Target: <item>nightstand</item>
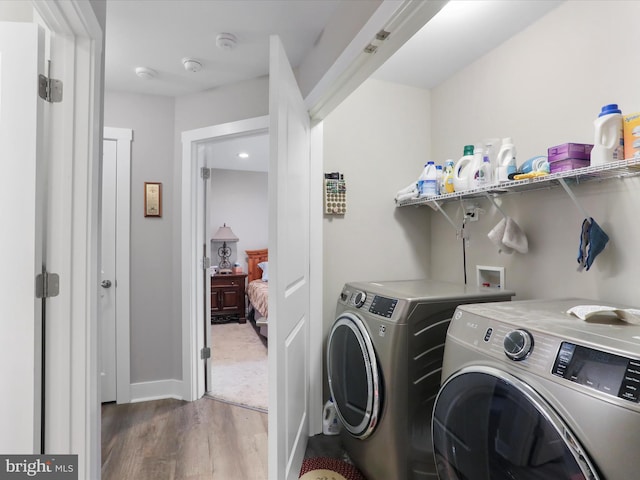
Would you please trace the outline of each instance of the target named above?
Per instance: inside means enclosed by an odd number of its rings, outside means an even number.
[[[246,323],[246,312],[245,289],[247,274],[243,273],[241,274],[219,274],[211,276],[211,285],[210,289],[211,301],[211,322],[214,323],[216,318],[221,317],[226,317],[237,316],[239,323]]]

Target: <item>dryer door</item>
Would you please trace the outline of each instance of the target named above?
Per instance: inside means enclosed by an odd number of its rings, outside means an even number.
[[[329,385],[338,415],[344,428],[355,437],[363,439],[368,437],[374,430],[378,422],[382,400],[382,387],[378,364],[371,339],[362,320],[356,315],[347,312],[339,316],[333,326],[329,336],[327,348],[327,364]]]
[[[441,389],[436,400],[432,427],[435,459],[440,480],[459,480],[463,479],[486,480],[494,479],[563,480],[595,480],[599,479],[593,464],[588,458],[587,453],[567,426],[546,401],[528,385],[508,373],[489,367],[472,367],[461,370],[447,380]]]

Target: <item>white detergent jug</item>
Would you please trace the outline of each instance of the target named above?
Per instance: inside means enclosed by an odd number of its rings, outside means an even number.
[[[602,107],[600,114],[594,123],[595,131],[594,147],[591,151],[591,158],[590,165],[601,165],[605,163],[624,159],[623,123],[621,112],[617,104],[610,104]]]
[[[491,162],[487,151],[486,151],[481,148],[475,148],[474,153],[469,172],[469,188],[473,189],[476,188],[481,188],[487,186],[489,180],[492,176]]]
[[[463,156],[459,159],[454,168],[453,183],[455,193],[467,190],[470,188],[469,181],[469,176],[471,169],[471,165],[473,158],[474,145],[466,145],[464,148]]]
[[[511,138],[509,137],[503,139],[501,147],[497,157],[497,164],[495,180],[498,182],[504,182],[509,181],[508,175],[516,173],[517,169],[516,158],[516,149]]]
[[[338,435],[341,430],[341,424],[337,414],[335,406],[331,397],[325,404],[323,411],[323,435]]]

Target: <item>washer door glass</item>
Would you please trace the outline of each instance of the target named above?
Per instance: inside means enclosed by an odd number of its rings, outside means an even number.
[[[374,349],[369,335],[362,321],[356,315],[345,313],[335,321],[329,336],[327,348],[327,364],[329,385],[336,409],[338,415],[344,428],[355,437],[363,439],[369,436],[377,425],[381,403],[381,381]]]
[[[436,400],[432,427],[435,459],[440,480],[490,480],[497,479],[556,480],[595,480],[599,478],[585,451],[567,426],[543,398],[528,385],[503,371],[486,367],[471,367],[460,371],[445,382]]]

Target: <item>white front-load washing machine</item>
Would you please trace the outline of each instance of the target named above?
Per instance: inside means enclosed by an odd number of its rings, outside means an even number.
[[[568,314],[567,310],[578,305],[592,305],[598,303],[582,299],[536,300],[459,306],[448,330],[442,371],[443,384],[436,400],[433,413],[433,446],[439,480],[629,480],[640,477],[640,457],[637,453],[640,442],[640,327],[605,315],[584,321]]]
[[[369,480],[419,480],[435,478],[435,467],[432,460],[430,420],[434,401],[440,385],[442,358],[447,329],[454,311],[459,304],[510,300],[514,292],[497,289],[426,280],[348,283],[344,286],[337,303],[336,318],[327,341],[327,373],[332,397],[343,426],[342,443],[348,455]]]

